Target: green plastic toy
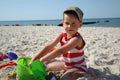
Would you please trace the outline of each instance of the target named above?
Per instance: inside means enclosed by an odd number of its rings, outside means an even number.
[[[46,70],[42,63],[38,60],[37,60],[30,64],[29,63],[31,59],[32,58],[26,57],[21,57],[17,59],[17,72],[18,80],[47,80],[44,78],[48,75]]]
[[[38,60],[37,60],[33,62],[29,65],[31,70],[32,70],[33,73],[36,80],[47,80],[44,78],[48,75],[46,70],[43,64]]]

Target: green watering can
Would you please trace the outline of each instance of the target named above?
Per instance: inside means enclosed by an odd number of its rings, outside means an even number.
[[[43,64],[41,64],[43,63],[38,60],[35,61],[30,64],[29,63],[31,59],[32,58],[26,57],[21,57],[17,59],[17,72],[18,80],[47,80],[45,78],[48,74]]]

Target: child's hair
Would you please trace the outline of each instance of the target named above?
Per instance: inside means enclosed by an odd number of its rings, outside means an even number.
[[[70,14],[75,15],[78,19],[79,20],[82,22],[83,14],[82,10],[80,8],[76,7],[70,7],[66,9],[63,14]]]
[[[69,14],[73,15],[79,20],[78,16],[76,12],[71,10],[72,11],[65,11],[64,14]]]

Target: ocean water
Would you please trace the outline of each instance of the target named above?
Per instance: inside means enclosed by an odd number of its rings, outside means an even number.
[[[37,26],[35,25],[40,26],[56,26],[62,22],[62,20],[58,19],[60,20],[30,20],[16,21],[0,21],[0,26]],[[86,23],[87,22],[88,23],[89,22],[91,24],[83,24],[83,26],[88,27],[120,27],[120,18],[96,18],[94,19],[83,19],[83,22]]]
[[[120,27],[120,18],[97,18],[95,19],[84,19],[83,22],[97,22],[93,24],[84,25],[82,26],[95,27]]]

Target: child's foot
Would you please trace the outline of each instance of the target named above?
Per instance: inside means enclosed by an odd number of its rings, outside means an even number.
[[[94,69],[90,67],[90,69],[89,67],[87,73],[91,75],[92,77],[97,78],[97,76],[94,71]]]
[[[58,80],[56,75],[54,73],[50,72],[48,76],[46,76],[46,80]]]

